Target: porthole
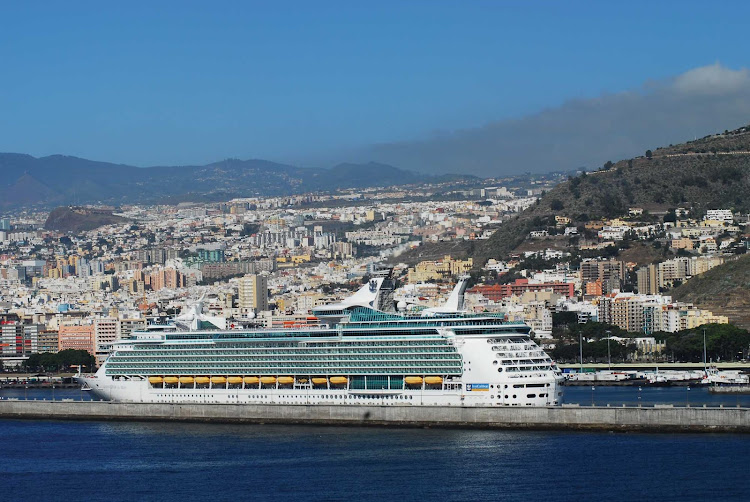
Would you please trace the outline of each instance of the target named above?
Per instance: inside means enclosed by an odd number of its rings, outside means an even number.
[[[503,372],[503,368],[501,367],[500,367],[497,369],[498,373],[502,373]]]
[[[517,396],[515,395],[513,395],[513,397],[515,400]]]
[[[496,359],[494,362],[493,360],[493,365],[498,365],[498,361]]]

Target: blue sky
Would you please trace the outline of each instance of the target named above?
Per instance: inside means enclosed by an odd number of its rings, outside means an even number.
[[[723,67],[739,71],[749,66],[747,23],[750,4],[743,2],[619,2],[383,1],[373,2],[3,2],[0,11],[0,151],[29,153],[36,156],[60,153],[142,166],[209,162],[229,157],[266,159],[312,165],[362,159],[350,152],[376,144],[419,140],[495,122],[520,119],[580,98],[586,100],[628,91],[648,92],[648,82],[662,82],[695,68],[720,62]]]

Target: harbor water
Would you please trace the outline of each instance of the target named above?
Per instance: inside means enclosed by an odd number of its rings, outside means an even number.
[[[613,501],[649,499],[671,501],[748,500],[748,486],[735,467],[750,462],[750,437],[744,435],[547,432],[256,425],[124,422],[71,422],[0,420],[3,443],[3,500],[185,501],[190,500],[234,501],[241,500],[381,501],[386,500],[415,501],[435,500],[458,501],[498,500]]]

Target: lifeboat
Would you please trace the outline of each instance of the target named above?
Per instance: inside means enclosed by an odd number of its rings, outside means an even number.
[[[189,384],[193,384],[195,379],[193,377],[189,376],[181,376],[183,377],[179,377],[179,383],[182,385]]]
[[[197,384],[204,385],[209,383],[210,382],[210,378],[208,377],[195,377],[195,383]]]
[[[282,376],[278,378],[278,383],[284,385],[289,385],[294,383],[294,378],[290,376]]]
[[[230,376],[227,380],[229,384],[233,384],[234,385],[243,383],[243,379],[242,377],[234,376]]]
[[[277,380],[276,377],[272,376],[264,376],[260,378],[260,382],[267,385],[270,384],[275,384]]]
[[[260,380],[258,377],[252,376],[246,376],[248,377],[244,377],[244,383],[250,385],[256,385],[258,384]]]
[[[215,376],[211,377],[211,383],[214,384],[224,384],[227,382],[227,378],[222,376]]]
[[[423,378],[419,376],[408,376],[404,378],[404,382],[408,385],[421,385],[423,382]]]
[[[179,378],[175,376],[168,376],[163,378],[163,380],[165,384],[176,384],[179,382]]]
[[[160,384],[162,384],[164,380],[163,379],[161,376],[153,376],[148,378],[149,383],[153,385]]]
[[[340,376],[335,376],[330,378],[330,383],[336,385],[340,385],[345,384],[349,381],[346,377]]]
[[[326,385],[328,381],[328,379],[324,377],[313,377],[312,379],[312,383],[315,385]]]
[[[443,381],[442,377],[438,376],[429,376],[425,377],[424,382],[429,385],[439,385],[443,383]]]

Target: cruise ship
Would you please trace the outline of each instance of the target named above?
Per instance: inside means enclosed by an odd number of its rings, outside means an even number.
[[[397,309],[394,300],[394,281],[386,271],[340,302],[315,308],[309,324],[273,329],[202,329],[198,316],[187,330],[176,325],[138,332],[116,343],[111,354],[94,375],[80,376],[79,381],[98,398],[117,402],[308,405],[459,406],[482,407],[505,406],[552,406],[562,404],[562,374],[553,361],[531,338],[530,327],[522,323],[505,323],[502,314],[475,314],[462,310],[466,280],[461,278],[445,305],[408,313]]]

